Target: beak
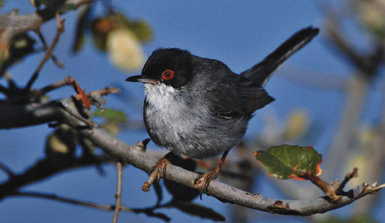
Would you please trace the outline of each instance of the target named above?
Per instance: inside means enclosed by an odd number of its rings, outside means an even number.
[[[142,75],[135,75],[137,76],[132,76],[125,79],[125,81],[134,82],[139,82],[146,83],[157,84],[159,81],[152,79],[149,78]]]

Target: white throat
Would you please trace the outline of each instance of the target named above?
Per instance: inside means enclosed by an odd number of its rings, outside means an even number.
[[[144,86],[144,90],[147,96],[147,101],[154,106],[160,109],[168,109],[168,107],[175,99],[176,91],[173,87],[165,85],[164,83],[158,84],[160,85],[145,83]]]

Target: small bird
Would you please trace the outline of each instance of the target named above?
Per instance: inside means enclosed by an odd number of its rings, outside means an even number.
[[[293,54],[309,42],[319,32],[318,28],[308,27],[297,32],[282,44],[278,48],[259,63],[238,75],[230,70],[225,64],[220,61],[192,55],[189,51],[176,48],[156,49],[145,63],[141,75],[133,76],[126,79],[127,81],[144,83],[144,89],[146,96],[144,103],[143,114],[146,130],[154,143],[169,150],[174,153],[181,154],[196,158],[206,158],[224,152],[218,166],[212,173],[201,175],[196,179],[204,179],[197,184],[202,184],[201,191],[206,190],[211,180],[216,178],[229,150],[240,142],[255,111],[274,101],[273,97],[269,96],[263,87],[274,70]],[[156,165],[162,163],[158,161]]]

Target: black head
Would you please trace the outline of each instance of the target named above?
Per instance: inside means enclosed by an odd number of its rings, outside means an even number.
[[[142,70],[142,74],[140,75],[127,78],[126,81],[137,81],[156,84],[163,83],[170,85],[175,88],[178,88],[187,84],[193,75],[193,64],[192,57],[191,53],[186,50],[182,50],[177,48],[168,48],[166,49],[161,49],[155,50],[146,62]]]

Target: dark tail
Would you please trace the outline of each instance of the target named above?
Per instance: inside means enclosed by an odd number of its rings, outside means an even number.
[[[318,34],[319,30],[318,28],[309,27],[299,31],[292,36],[282,44],[273,52],[265,58],[262,61],[251,68],[241,73],[241,77],[245,78],[252,82],[251,86],[258,87],[263,86],[273,72],[280,65],[293,54],[307,44],[312,38]]]

